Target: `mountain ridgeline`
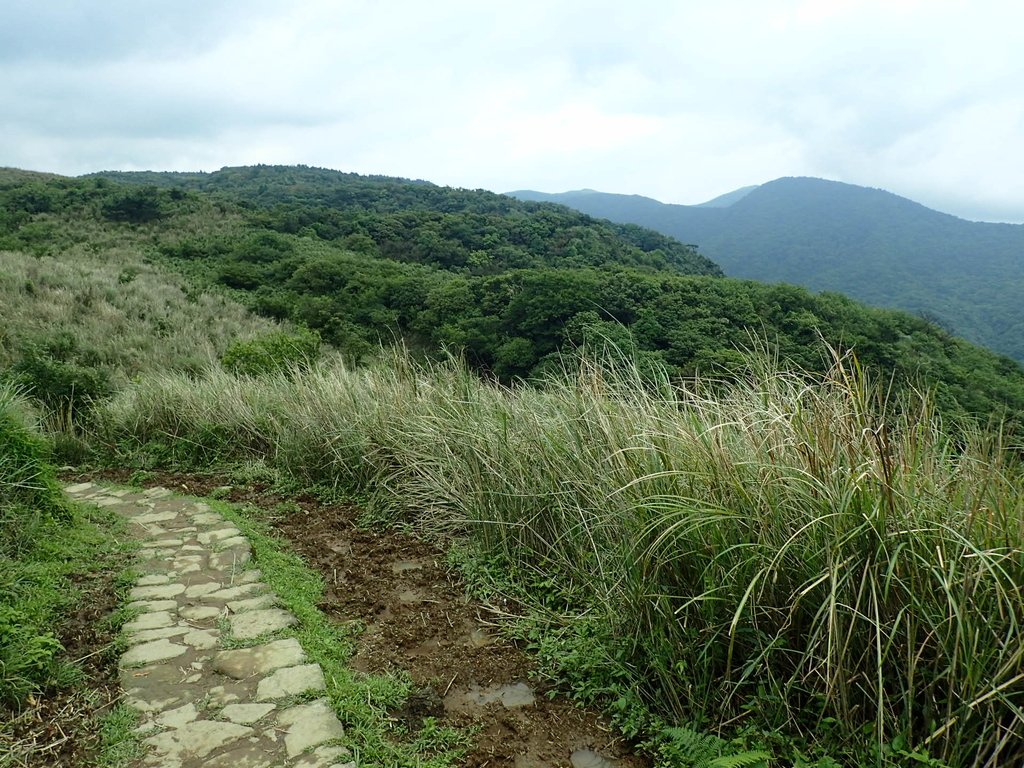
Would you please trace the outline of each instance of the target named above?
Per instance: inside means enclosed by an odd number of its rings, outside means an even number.
[[[190,298],[220,291],[267,318],[305,325],[356,361],[397,340],[425,358],[458,351],[483,374],[506,382],[558,372],[563,352],[618,347],[650,372],[665,367],[672,376],[732,376],[742,371],[752,338],[766,339],[785,366],[823,372],[830,364],[821,342],[855,353],[881,380],[933,389],[939,409],[948,416],[1018,417],[1024,410],[1024,372],[1016,363],[963,341],[927,319],[898,311],[871,308],[833,292],[815,295],[801,288],[728,278],[693,247],[637,225],[612,224],[560,206],[394,178],[361,176],[305,167],[256,166],[205,173],[108,173],[75,179],[0,170],[0,251],[61,260],[76,252],[94,260],[134,252],[147,266],[182,273],[190,284]],[[13,332],[0,341],[0,363],[17,365],[29,347],[54,357],[70,348],[64,339],[20,338]],[[104,366],[105,356],[80,347],[74,351],[75,364]],[[6,288],[23,293],[32,287],[12,278]],[[52,328],[52,334],[75,333],[73,328]],[[117,278],[133,286],[131,274]]]
[[[553,194],[524,191],[509,193],[517,198],[560,203],[591,215],[648,227],[697,246],[731,276],[768,281],[783,281],[816,290],[838,291],[876,306],[899,308],[927,318],[956,334],[1024,362],[1024,315],[1019,311],[1024,298],[1024,225],[971,222],[944,214],[885,191],[811,178],[783,178],[755,187],[746,187],[699,206],[669,205],[646,197],[598,193],[591,190]]]

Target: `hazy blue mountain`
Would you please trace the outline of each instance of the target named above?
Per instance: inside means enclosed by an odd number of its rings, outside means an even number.
[[[588,191],[546,194],[525,191],[509,193],[521,199],[558,202],[594,216],[646,226],[697,246],[731,276],[799,284],[815,290],[839,291],[872,304],[903,309],[928,317],[961,336],[1019,360],[1024,358],[1024,225],[971,222],[941,213],[886,191],[812,178],[782,178],[756,187],[740,189],[699,206],[664,204],[650,198]]]

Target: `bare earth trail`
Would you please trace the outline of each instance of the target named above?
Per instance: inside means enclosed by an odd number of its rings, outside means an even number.
[[[113,508],[128,516],[143,543],[138,582],[131,597],[144,612],[126,628],[132,645],[121,661],[121,680],[128,702],[145,713],[150,751],[142,766],[241,768],[289,766],[340,768],[356,764],[337,740],[344,732],[324,698],[308,702],[324,685],[319,666],[308,664],[296,640],[279,635],[294,619],[280,609],[252,563],[248,541],[203,502],[159,487],[144,491],[110,490],[88,482],[67,489],[73,497]],[[334,622],[358,621],[365,626],[352,665],[366,673],[402,670],[414,683],[413,695],[393,716],[398,724],[415,731],[428,716],[443,725],[476,727],[475,744],[462,764],[486,768],[640,768],[648,764],[620,742],[601,718],[549,693],[530,676],[534,666],[528,656],[495,633],[483,607],[471,600],[443,565],[443,553],[419,539],[395,531],[382,534],[357,527],[352,507],[321,504],[311,497],[283,498],[260,486],[227,490],[230,501],[258,505],[294,551],[323,576],[327,589],[320,608]],[[206,476],[166,474],[158,481],[189,495],[207,495],[220,483]],[[305,703],[287,706],[301,693]]]

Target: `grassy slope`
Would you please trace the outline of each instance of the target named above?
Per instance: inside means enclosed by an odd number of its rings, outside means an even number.
[[[848,364],[838,365],[823,384],[764,366],[734,388],[651,391],[628,364],[611,372],[585,365],[570,379],[543,390],[487,386],[456,365],[423,370],[401,357],[366,370],[335,368],[291,378],[239,379],[215,372],[195,382],[171,374],[147,379],[99,409],[96,438],[118,464],[204,466],[221,461],[265,462],[308,483],[324,484],[366,497],[373,516],[410,521],[422,530],[468,538],[478,556],[502,574],[499,586],[536,611],[531,638],[582,698],[604,697],[627,733],[654,738],[667,755],[691,747],[694,726],[739,739],[731,749],[769,748],[783,757],[830,754],[854,764],[902,765],[914,751],[955,767],[990,758],[1012,764],[1024,734],[1022,664],[1024,504],[1018,455],[984,432],[951,438],[924,399],[888,403]]]
[[[67,739],[76,747],[75,759],[81,761],[87,753],[112,765],[110,754],[97,757],[103,747],[97,734],[101,730],[110,735],[112,720],[101,720],[98,708],[106,703],[93,687],[92,675],[103,676],[97,654],[114,664],[114,647],[90,649],[91,660],[70,658],[61,642],[69,616],[84,601],[102,602],[108,595],[92,593],[96,589],[104,590],[126,563],[126,550],[118,543],[122,534],[115,518],[98,510],[81,509],[69,504],[57,486],[42,437],[31,428],[29,406],[8,387],[0,386],[0,765],[53,764],[67,756]],[[61,720],[56,726],[49,720],[59,713]],[[124,738],[123,727],[116,737]]]

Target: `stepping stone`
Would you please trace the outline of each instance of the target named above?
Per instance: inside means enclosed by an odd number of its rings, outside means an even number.
[[[83,482],[78,484],[65,487],[65,491],[70,494],[81,494],[95,486],[89,482]]]
[[[152,747],[154,754],[149,757],[159,760],[152,765],[172,765],[174,761],[185,761],[206,757],[216,750],[250,735],[253,729],[232,723],[204,720],[191,721],[185,728],[167,731],[145,739],[144,742]]]
[[[152,542],[153,547],[162,547],[167,548],[176,547],[180,547],[184,545],[184,540],[180,538],[165,538],[167,539],[162,539]]]
[[[239,585],[218,590],[207,594],[205,598],[213,600],[236,600],[240,598],[251,596],[267,588],[266,584],[259,582]]]
[[[161,599],[174,597],[186,591],[185,585],[178,583],[171,583],[170,584],[136,587],[129,592],[129,600],[138,600]]]
[[[255,701],[266,701],[299,695],[311,691],[325,690],[326,685],[323,673],[319,664],[308,664],[280,669],[259,682]]]
[[[198,711],[193,703],[188,703],[175,709],[165,711],[155,718],[155,723],[164,728],[180,728],[198,719],[199,714]]]
[[[128,633],[139,631],[173,626],[176,621],[169,611],[145,613],[133,620],[125,624],[122,629]]]
[[[289,667],[301,664],[307,659],[299,642],[294,638],[288,638],[249,648],[222,651],[213,659],[212,667],[215,671],[235,679],[243,679],[257,675],[267,674],[284,667]]]
[[[247,549],[243,550],[239,549],[233,549],[222,552],[216,553],[210,555],[208,563],[211,570],[228,570],[240,568],[250,561],[251,557],[251,551]]]
[[[241,613],[249,611],[274,607],[276,604],[276,597],[272,594],[267,594],[245,600],[231,601],[227,602],[226,606],[231,613]]]
[[[257,582],[262,578],[262,572],[258,569],[251,569],[253,570],[248,570],[236,576],[233,580],[234,584],[247,584]]]
[[[179,516],[177,512],[169,511],[164,511],[160,512],[154,512],[138,515],[133,517],[133,521],[142,525],[153,523],[167,522],[175,519]]]
[[[159,662],[178,657],[188,650],[186,646],[172,643],[166,639],[159,639],[132,647],[121,657],[120,664],[123,667]]]
[[[129,634],[126,638],[126,642],[130,645],[134,645],[160,639],[167,639],[186,635],[190,632],[191,628],[187,626],[174,626],[170,627],[144,630]]]
[[[203,768],[279,768],[281,764],[273,755],[268,755],[267,748],[259,743],[250,743],[208,759],[203,764]]]
[[[166,488],[157,486],[149,489],[143,492],[143,496],[152,499],[163,498],[172,495],[172,491]]]
[[[181,617],[189,621],[203,621],[219,617],[222,613],[222,609],[214,606],[187,606],[180,609],[179,613]]]
[[[261,704],[231,704],[226,706],[221,710],[220,715],[230,721],[236,723],[244,725],[251,725],[264,717],[275,709],[275,705],[271,703],[263,703]]]
[[[217,647],[219,640],[219,633],[215,630],[207,630],[197,629],[188,633],[182,638],[182,642],[189,646],[198,650],[206,650]]]
[[[155,612],[175,610],[178,606],[178,602],[174,600],[167,599],[165,600],[139,600],[128,603],[127,608],[144,612]]]
[[[164,574],[154,574],[141,577],[137,580],[136,585],[139,586],[150,586],[170,583],[170,577]]]
[[[356,763],[352,761],[345,763],[341,762],[351,757],[351,752],[344,747],[335,745],[320,746],[308,754],[303,756],[293,764],[293,768],[356,768]]]
[[[186,598],[190,598],[201,597],[216,592],[222,588],[221,584],[213,582],[195,584],[190,586],[184,590]]]
[[[229,620],[233,637],[240,640],[252,639],[268,633],[277,631],[296,624],[298,620],[290,613],[281,609],[264,609],[249,611],[232,616]]]
[[[237,547],[248,547],[248,540],[242,536],[234,536],[214,543],[218,550],[224,550]]]
[[[202,544],[208,545],[235,537],[241,536],[241,531],[234,527],[220,529],[206,532],[198,534],[197,539]]]
[[[222,524],[224,521],[223,517],[215,513],[209,512],[201,512],[201,513],[193,515],[192,520],[198,525],[211,525]]]
[[[331,740],[344,737],[344,729],[326,700],[320,699],[309,704],[295,706],[281,713],[278,718],[278,725],[286,727],[285,743],[288,756],[293,758],[310,748]]]

